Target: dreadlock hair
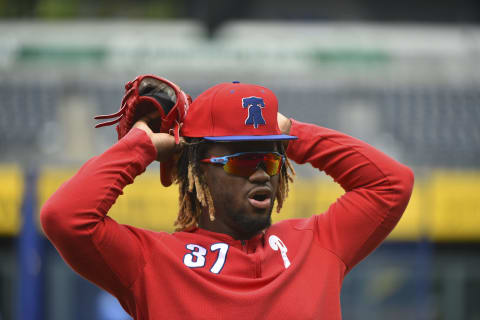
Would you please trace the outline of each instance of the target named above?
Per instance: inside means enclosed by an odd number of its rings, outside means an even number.
[[[200,167],[200,160],[203,159],[209,142],[201,138],[186,138],[177,162],[177,166],[172,173],[173,179],[179,186],[179,211],[177,219],[175,222],[176,231],[190,230],[198,226],[199,217],[206,209],[212,222],[215,218],[215,214],[213,200],[203,172]],[[293,182],[293,178],[295,174],[293,167],[287,157],[285,157],[285,162],[281,169],[278,189],[275,197],[277,202],[276,211],[280,212],[289,190],[289,182]],[[284,143],[278,142],[279,153],[285,155]]]

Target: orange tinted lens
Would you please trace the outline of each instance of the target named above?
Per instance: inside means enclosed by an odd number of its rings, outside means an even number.
[[[224,170],[228,173],[239,176],[248,177],[254,173],[257,169],[260,163],[263,162],[266,173],[271,176],[278,174],[281,164],[282,160],[281,156],[273,154],[249,154],[230,158],[227,163],[224,167]]]
[[[262,160],[263,157],[257,158],[252,157],[248,158],[244,156],[240,156],[238,157],[234,157],[230,158],[225,166],[224,165],[224,170],[228,173],[239,176],[248,177],[255,172],[258,165]]]
[[[265,167],[266,172],[271,176],[278,174],[279,171],[281,167],[282,161],[282,160],[281,156],[273,154],[267,154],[264,159]]]

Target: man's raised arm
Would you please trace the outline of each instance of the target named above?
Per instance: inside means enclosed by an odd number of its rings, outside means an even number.
[[[77,272],[118,297],[122,303],[127,303],[128,287],[134,282],[144,263],[143,252],[138,240],[130,227],[119,224],[106,215],[126,185],[132,183],[135,177],[145,171],[146,167],[156,158],[156,151],[149,136],[143,130],[133,129],[122,139],[102,154],[89,160],[73,177],[66,182],[50,197],[41,210],[41,223],[47,236],[55,246],[65,261]],[[129,306],[125,306],[127,310],[132,310]]]
[[[299,164],[310,163],[314,167],[324,171],[343,187],[346,193],[329,207],[326,213],[316,216],[317,235],[321,245],[335,253],[345,264],[348,272],[352,267],[365,257],[379,245],[393,229],[399,220],[407,205],[413,188],[413,171],[364,142],[337,131],[292,120],[290,134],[297,136],[298,140],[290,142],[287,151],[287,156]]]

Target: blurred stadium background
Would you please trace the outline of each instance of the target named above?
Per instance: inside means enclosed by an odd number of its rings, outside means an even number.
[[[480,2],[475,0],[415,1],[344,1],[224,0],[154,1],[0,0],[0,320],[129,319],[115,300],[72,272],[38,229],[38,211],[44,200],[88,158],[103,151],[116,140],[113,128],[94,129],[93,115],[110,113],[119,107],[124,83],[143,73],[153,73],[169,78],[194,97],[213,84],[232,80],[260,83],[273,89],[279,97],[281,112],[295,118],[340,130],[361,138],[411,166],[416,174],[416,184],[411,203],[398,227],[383,245],[348,275],[342,293],[343,319],[480,319],[480,27]],[[163,189],[158,181],[158,164],[150,167],[114,206],[112,215],[121,222],[157,230],[171,230],[177,207],[176,188]],[[342,192],[330,179],[305,167],[296,167],[298,177],[285,209],[275,220],[321,213]]]

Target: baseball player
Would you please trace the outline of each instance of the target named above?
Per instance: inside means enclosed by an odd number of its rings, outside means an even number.
[[[273,92],[262,86],[235,82],[219,84],[205,91],[190,104],[188,96],[172,84],[156,91],[144,83],[158,79],[139,77],[126,88],[134,89],[133,98],[126,98],[119,114],[119,141],[102,154],[91,159],[45,203],[41,211],[41,222],[46,234],[69,265],[82,276],[114,295],[129,314],[136,319],[341,319],[340,292],[343,280],[350,270],[377,247],[396,225],[408,203],[413,184],[413,171],[365,143],[334,130],[290,119],[278,113],[277,100]],[[131,183],[155,160],[161,161],[162,181],[166,186],[174,180],[179,186],[179,211],[175,233],[155,232],[119,224],[108,216],[108,212],[126,185]],[[300,164],[308,163],[330,175],[346,192],[323,213],[306,218],[286,220],[272,225],[270,216],[275,203],[278,212],[286,199],[292,175],[290,160]],[[140,116],[129,116],[129,109],[141,109]],[[176,112],[176,120],[168,124],[170,112]],[[150,114],[156,108],[162,123]],[[163,214],[162,204],[158,203],[158,214]]]

